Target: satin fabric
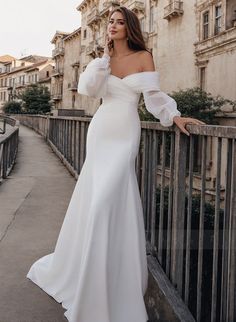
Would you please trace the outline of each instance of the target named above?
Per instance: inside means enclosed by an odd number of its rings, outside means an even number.
[[[180,115],[176,107],[176,102],[159,89],[159,72],[143,72],[130,75],[122,79],[110,74],[109,59],[105,58],[97,58],[91,62],[80,76],[78,90],[80,94],[103,98],[103,101],[91,121],[88,129],[86,145],[86,158],[71,198],[54,252],[39,259],[32,266],[26,276],[56,300],[66,309],[65,315],[69,322],[146,322],[148,317],[143,297],[147,288],[148,273],[145,244],[145,235],[142,205],[135,170],[135,159],[139,149],[141,129],[137,108],[141,91],[145,94],[146,105],[150,112],[161,120],[163,125],[168,126],[172,124],[173,115]]]

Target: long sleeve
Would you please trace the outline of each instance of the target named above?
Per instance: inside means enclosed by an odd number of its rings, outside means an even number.
[[[104,55],[104,56],[100,58],[96,58],[90,62],[89,63],[84,71],[80,75],[78,85],[78,92],[81,94],[89,96],[95,98],[100,98],[104,96],[107,90],[107,80],[109,73],[110,60],[110,56],[108,55]]]
[[[173,116],[181,116],[181,114],[178,110],[176,101],[171,97],[165,93],[160,90],[159,83],[159,72],[154,71],[149,73],[148,75],[149,80],[147,84],[143,84],[143,93],[145,105],[147,110],[153,115],[160,120],[160,123],[164,126],[168,127],[173,125]]]

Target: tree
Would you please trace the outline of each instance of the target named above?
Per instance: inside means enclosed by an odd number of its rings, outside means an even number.
[[[21,98],[23,102],[24,111],[25,113],[34,114],[44,114],[48,112],[50,112],[51,108],[50,99],[50,93],[47,87],[40,85],[36,84],[32,84],[34,85],[30,85],[21,95]]]
[[[231,105],[235,108],[236,106],[236,102],[224,98],[219,95],[214,98],[211,93],[208,93],[198,87],[193,87],[195,88],[190,88],[183,90],[173,92],[172,95],[168,94],[174,99],[175,99],[177,103],[178,109],[181,113],[182,116],[187,117],[191,117],[196,118],[203,121],[208,124],[216,124],[215,115],[219,112],[221,107],[227,103]],[[140,112],[139,110],[141,120],[150,121],[158,121],[154,116],[147,111],[144,107],[145,105],[143,100],[140,105]]]
[[[5,103],[3,107],[3,111],[6,113],[11,113],[18,114],[22,112],[22,106],[20,102],[14,101],[10,101],[6,103]]]

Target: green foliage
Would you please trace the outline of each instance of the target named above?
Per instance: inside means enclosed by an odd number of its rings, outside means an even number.
[[[24,112],[24,113],[31,114],[44,114],[50,112],[51,108],[50,99],[50,93],[47,87],[41,85],[35,84],[30,86],[21,94],[21,98],[23,102]]]
[[[10,101],[6,103],[5,103],[3,107],[4,112],[7,113],[12,113],[17,114],[21,113],[22,107],[21,103],[16,101]]]
[[[183,90],[178,91],[174,91],[170,96],[177,102],[178,109],[183,117],[189,117],[196,118],[203,121],[208,124],[217,124],[215,118],[216,114],[224,104],[230,104],[235,110],[236,106],[236,102],[224,98],[220,96],[213,97],[210,93],[205,92],[198,87],[194,87]],[[142,96],[140,104],[139,114],[141,121],[158,121],[155,117],[146,110],[144,101]]]

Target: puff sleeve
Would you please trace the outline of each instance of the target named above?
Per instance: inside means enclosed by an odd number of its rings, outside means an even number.
[[[78,85],[78,93],[89,96],[95,98],[99,98],[103,97],[106,93],[107,87],[107,79],[109,74],[110,64],[110,56],[105,54],[100,59],[99,57],[89,62],[85,70],[80,75]]]
[[[178,110],[176,101],[171,97],[165,93],[160,90],[159,83],[159,72],[155,71],[148,74],[148,79],[149,81],[142,85],[144,86],[142,91],[146,108],[150,113],[160,120],[160,123],[164,126],[168,127],[173,125],[173,120],[174,116],[181,116],[181,114]]]

